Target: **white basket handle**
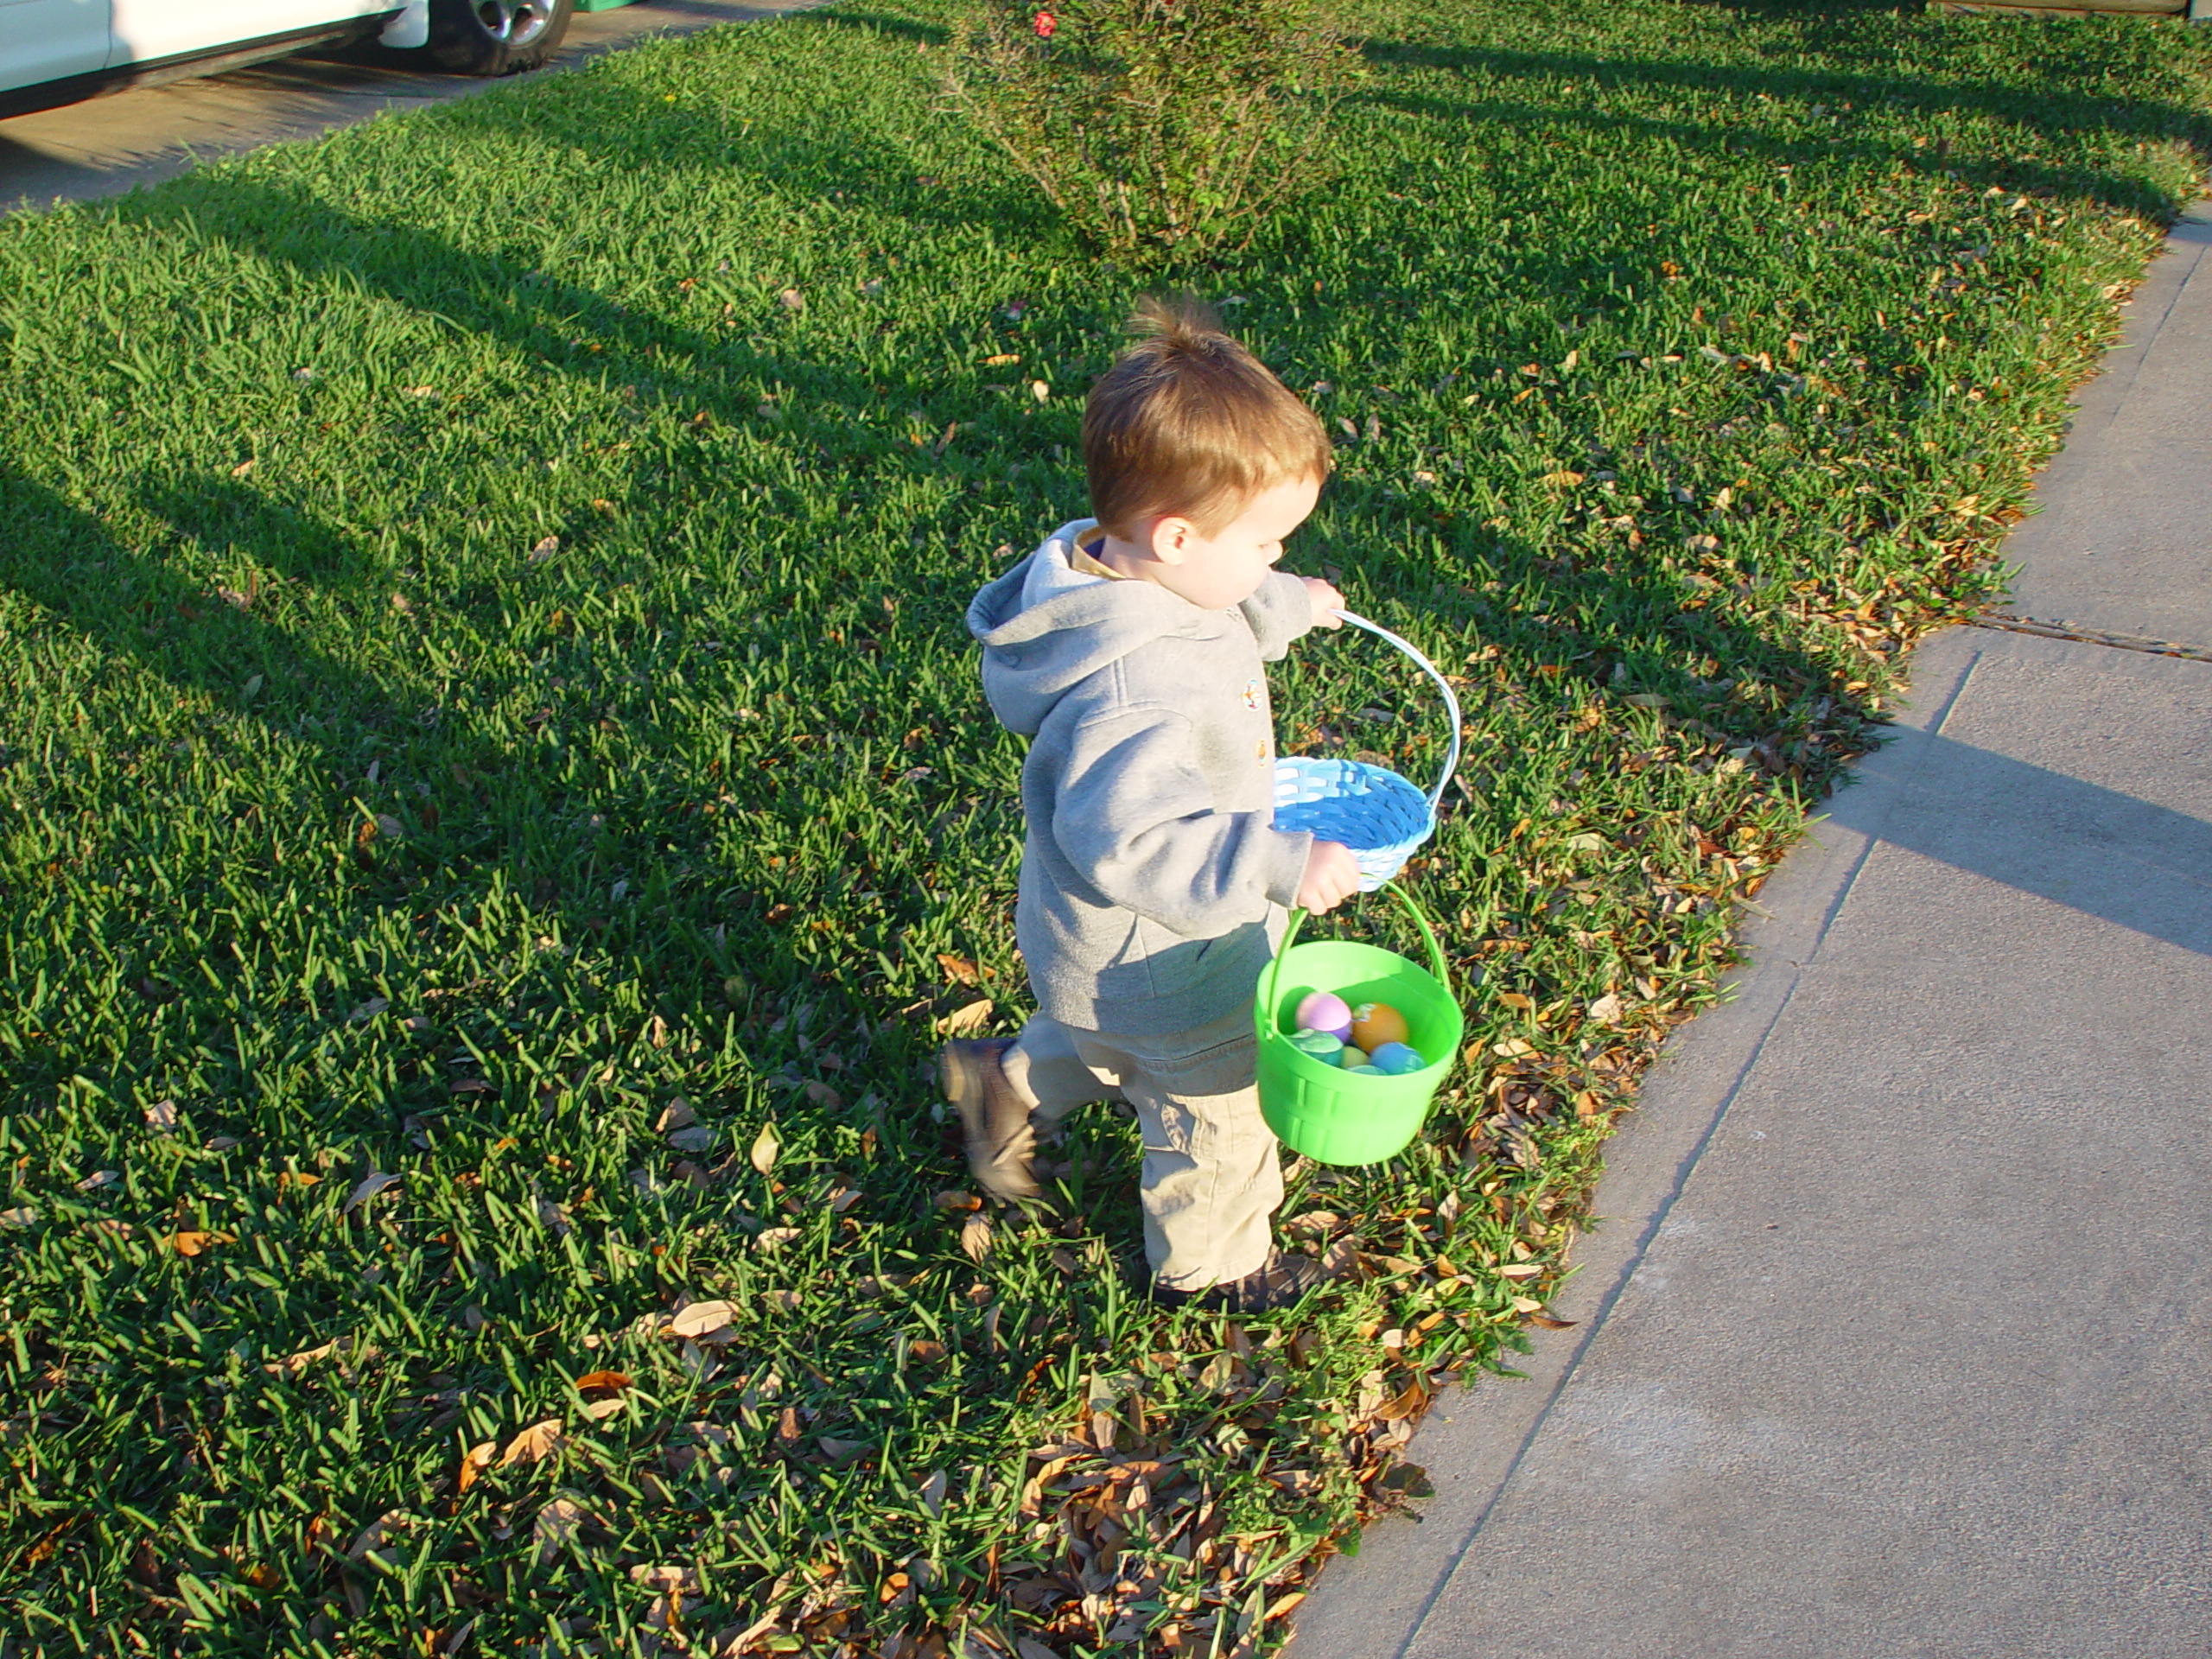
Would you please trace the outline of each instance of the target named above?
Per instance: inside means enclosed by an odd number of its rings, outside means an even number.
[[[1344,622],[1375,635],[1396,647],[1427,674],[1442,695],[1449,719],[1448,758],[1435,786],[1427,793],[1433,815],[1440,810],[1442,794],[1456,772],[1461,752],[1461,715],[1459,702],[1447,680],[1421,652],[1399,635],[1345,609],[1333,613]]]

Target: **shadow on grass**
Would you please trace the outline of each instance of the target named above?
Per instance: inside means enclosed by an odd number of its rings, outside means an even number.
[[[2212,157],[2212,112],[2156,100],[2061,96],[1986,82],[1946,82],[1875,71],[1691,64],[1487,48],[1446,48],[1411,41],[1374,40],[1362,48],[1370,62],[1414,66],[1506,80],[1565,78],[1609,90],[1667,88],[1721,92],[1738,98],[1831,97],[1859,105],[1895,104],[1925,111],[1958,110],[2002,118],[2048,139],[2104,134],[2139,140],[2173,139]],[[1835,159],[2018,190],[2081,197],[2113,207],[2171,218],[2186,204],[2133,180],[2094,168],[2054,168],[2027,158],[1969,155],[1904,143],[1793,142],[1714,123],[1660,120],[1500,99],[1452,100],[1417,93],[1365,91],[1354,99],[1440,120],[1492,122],[1524,127],[1569,124],[1629,137],[1800,164]]]

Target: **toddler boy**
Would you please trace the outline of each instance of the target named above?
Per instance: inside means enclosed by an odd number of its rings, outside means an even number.
[[[1093,388],[1081,441],[1095,517],[1065,524],[970,603],[967,624],[983,648],[983,689],[1001,722],[1031,740],[1021,779],[1027,833],[1018,887],[1017,935],[1039,1010],[1014,1041],[953,1041],[939,1057],[942,1090],[962,1114],[970,1164],[981,1185],[1003,1201],[1036,1197],[1032,1151],[1077,1105],[1105,1098],[1130,1103],[1141,1128],[1144,1231],[1154,1299],[1249,1313],[1292,1302],[1319,1277],[1315,1264],[1274,1248],[1269,1219],[1283,1197],[1276,1142],[1257,1109],[1252,1001],[1292,904],[1324,912],[1358,889],[1359,871],[1345,847],[1273,827],[1274,741],[1264,664],[1315,625],[1335,626],[1343,597],[1328,582],[1274,571],[1284,539],[1313,512],[1332,456],[1318,417],[1196,304],[1154,302],[1140,311],[1141,338]]]

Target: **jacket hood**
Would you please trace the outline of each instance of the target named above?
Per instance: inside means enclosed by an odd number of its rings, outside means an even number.
[[[983,647],[982,678],[986,696],[1001,723],[1024,736],[1034,736],[1062,694],[1087,677],[1157,639],[1168,637],[1205,638],[1223,628],[1224,620],[1149,581],[1107,579],[1077,570],[1071,563],[1078,539],[1096,527],[1096,520],[1078,519],[1052,532],[1029,556],[977,594],[966,613],[969,629]]]

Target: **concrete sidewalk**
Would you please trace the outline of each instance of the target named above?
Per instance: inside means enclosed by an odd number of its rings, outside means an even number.
[[[2007,555],[2023,564],[2007,627],[1960,628],[1928,643],[1913,660],[1913,712],[1765,890],[1737,998],[1671,1043],[1611,1151],[1578,1274],[1554,1306],[1580,1328],[1541,1340],[1526,1382],[1488,1381],[1442,1406],[1409,1448],[1438,1487],[1422,1520],[1381,1522],[1357,1558],[1332,1562],[1297,1618],[1296,1659],[1827,1659],[2212,1654],[2212,1395],[2202,1378],[2212,1326],[2212,216],[2200,207],[2179,229],[2132,306],[2128,338],[2083,394],[2073,435]]]

